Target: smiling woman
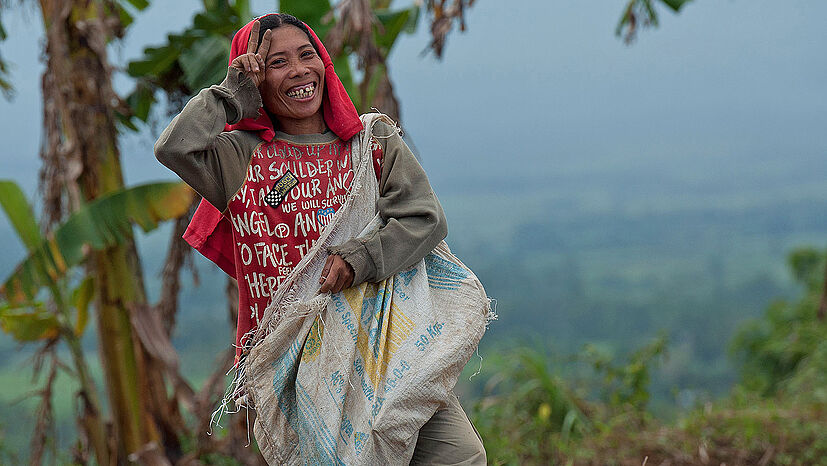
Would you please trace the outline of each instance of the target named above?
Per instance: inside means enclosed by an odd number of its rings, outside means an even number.
[[[230,65],[247,73],[260,90],[264,107],[270,116],[286,134],[322,133],[325,129],[322,113],[322,92],[315,92],[324,88],[324,79],[325,67],[312,41],[312,37],[307,27],[300,21],[294,21],[290,15],[269,15],[254,24],[248,42],[247,53],[236,58]]]
[[[293,432],[312,443],[326,431],[364,430],[330,439],[330,445],[314,445],[285,455],[299,454],[305,461],[325,452],[336,458],[349,454],[394,463],[431,462],[435,457],[446,463],[485,464],[485,453],[479,437],[450,389],[483,332],[485,312],[472,315],[475,325],[460,326],[461,316],[433,315],[421,328],[449,318],[460,330],[456,355],[446,358],[435,352],[431,367],[420,366],[419,383],[411,389],[418,396],[391,403],[387,391],[403,392],[398,385],[388,386],[385,372],[415,367],[392,356],[419,325],[401,312],[389,297],[378,301],[377,282],[392,294],[400,291],[392,278],[405,270],[404,286],[408,286],[419,269],[447,234],[446,218],[425,174],[391,120],[383,115],[359,116],[335,72],[331,59],[313,31],[290,14],[270,14],[249,23],[233,37],[228,75],[222,83],[200,91],[165,130],[155,145],[156,157],[204,197],[184,238],[238,281],[239,305],[235,360],[239,369],[255,357],[251,348],[282,297],[301,281],[298,291],[313,303],[317,293],[328,294],[327,302],[335,312],[348,302],[360,323],[356,344],[360,355],[351,363],[362,380],[362,390],[356,390],[352,402],[344,396],[326,410],[344,413],[356,403],[368,403],[363,425],[343,414],[332,417],[337,425],[320,426],[318,419],[305,426],[307,411],[295,412],[297,380],[278,393],[281,408]],[[367,219],[349,236],[331,232],[347,218],[357,218],[353,204],[367,205],[382,225],[369,230]],[[459,279],[474,285],[476,279],[459,264],[452,264],[449,259],[428,259],[429,275],[438,260],[450,277],[433,276],[433,280],[451,280],[449,290],[459,289]],[[307,345],[312,334],[318,351],[348,352],[357,348],[327,348],[335,329],[315,323],[312,331],[298,336],[297,345]],[[412,415],[389,430],[378,430],[384,401],[385,412],[395,403]],[[283,452],[273,452],[272,441],[258,438],[270,461],[281,462]],[[427,294],[431,278],[420,274],[420,295]],[[233,398],[246,399],[244,382]],[[302,279],[311,271],[313,289]],[[374,284],[371,299],[363,284]],[[450,339],[447,326],[439,337]],[[366,308],[353,293],[362,293]],[[307,265],[322,258],[318,268]],[[322,387],[328,380],[311,380]],[[301,356],[303,363],[317,359]],[[332,244],[329,237],[343,240]],[[447,289],[441,281],[436,289]]]

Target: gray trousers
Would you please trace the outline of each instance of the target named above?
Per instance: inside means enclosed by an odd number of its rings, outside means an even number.
[[[446,406],[440,408],[420,430],[412,459],[410,465],[486,465],[486,455],[481,438],[461,406],[457,398],[452,392]]]

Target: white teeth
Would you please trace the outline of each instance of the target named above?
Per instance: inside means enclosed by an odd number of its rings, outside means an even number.
[[[287,95],[292,98],[299,98],[299,99],[308,97],[312,94],[315,88],[315,83],[311,83],[303,87],[292,91],[287,92]]]

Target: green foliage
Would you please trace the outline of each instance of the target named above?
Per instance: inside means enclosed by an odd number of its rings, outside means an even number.
[[[631,354],[624,360],[618,360],[601,353],[595,346],[589,346],[573,360],[587,363],[593,372],[578,383],[572,378],[564,379],[559,375],[563,372],[571,373],[580,367],[550,367],[548,356],[535,350],[520,348],[499,356],[493,360],[494,373],[486,381],[483,395],[474,407],[474,423],[484,439],[489,459],[494,464],[559,464],[565,458],[577,454],[578,448],[586,439],[599,437],[619,426],[642,428],[649,396],[648,389],[651,370],[665,352],[666,338],[660,337]],[[595,385],[602,386],[602,390],[593,390]],[[598,398],[592,399],[589,394],[597,394]]]
[[[329,0],[279,0],[279,12],[290,14],[300,19],[312,28],[319,38],[323,40],[327,33],[333,25],[333,21],[323,21],[325,16],[331,9],[331,5]]]
[[[591,424],[584,412],[584,401],[578,398],[560,377],[554,374],[545,355],[529,348],[521,348],[498,356],[490,363],[494,368],[494,374],[486,382],[485,393],[474,406],[474,423],[484,439],[489,459],[502,463],[517,464],[527,461],[537,464],[551,462],[555,452],[572,438],[580,435],[591,428]]]
[[[134,22],[135,15],[149,6],[149,0],[116,0],[115,4],[122,28],[126,28]]]
[[[6,305],[0,306],[0,327],[6,333],[14,337],[17,341],[24,342],[30,342],[45,339],[49,339],[57,337],[59,333],[59,323],[54,313],[46,309],[42,303],[29,303],[25,308],[13,307]]]
[[[221,81],[226,74],[226,64],[230,51],[230,41],[218,36],[210,36],[194,42],[191,47],[182,52],[178,60],[183,72],[185,83],[191,89],[201,89]]]
[[[666,341],[662,336],[630,355],[626,362],[614,362],[595,347],[589,347],[576,359],[589,361],[602,379],[604,388],[599,399],[588,400],[571,387],[573,382],[551,374],[546,356],[532,350],[519,349],[494,361],[495,371],[486,384],[486,395],[474,407],[474,421],[484,440],[490,464],[564,464],[611,465],[670,464],[674,465],[733,464],[827,465],[827,437],[823,436],[827,404],[827,344],[818,344],[814,353],[807,354],[791,376],[781,383],[779,392],[772,398],[763,397],[750,390],[737,389],[726,399],[700,406],[671,423],[663,423],[654,418],[641,419],[645,412],[646,386],[652,366],[664,352]],[[576,419],[580,429],[571,429],[565,418]]]
[[[804,286],[809,293],[820,293],[822,282],[824,275],[825,258],[823,253],[814,249],[808,248],[796,249],[791,253],[788,259],[788,265],[793,276],[798,283]]]
[[[827,465],[827,438],[823,434],[827,404],[808,396],[794,399],[783,395],[772,399],[763,398],[749,391],[736,389],[731,396],[714,404],[697,409],[679,423],[677,432],[683,436],[684,440],[675,444],[682,444],[687,454],[698,444],[704,445],[712,464],[731,463],[733,457],[740,457],[743,464]]]
[[[72,293],[71,301],[77,313],[77,317],[75,321],[74,330],[76,335],[81,336],[85,329],[88,320],[89,306],[94,297],[94,277],[86,276]]]
[[[742,362],[742,381],[745,387],[765,395],[772,394],[797,371],[802,362],[810,358],[809,365],[821,366],[827,363],[822,359],[827,352],[823,347],[827,330],[827,322],[818,317],[818,308],[822,298],[826,259],[825,252],[812,249],[799,249],[790,254],[789,263],[792,274],[804,290],[804,295],[797,303],[778,301],[770,305],[763,317],[746,323],[737,334],[732,345],[733,352]]]
[[[397,10],[382,9],[375,12],[381,26],[374,31],[374,37],[377,44],[383,51],[386,58],[392,48],[400,33],[413,34],[416,30],[420,13],[420,7],[415,4],[409,8]]]
[[[612,361],[608,355],[599,351],[595,345],[587,344],[584,351],[585,359],[591,363],[597,373],[602,375],[603,387],[603,398],[615,409],[628,410],[640,413],[645,412],[650,397],[649,388],[651,377],[651,372],[658,359],[664,356],[666,352],[667,340],[665,336],[660,336],[652,342],[633,352],[629,357],[629,361],[625,364],[618,364]]]
[[[805,399],[813,400],[822,404],[827,404],[827,339],[823,338],[816,345],[814,350],[802,358],[795,370],[793,375],[779,384],[779,390],[783,396],[796,400]]]
[[[118,243],[131,234],[133,224],[138,224],[145,232],[156,228],[159,221],[176,218],[186,212],[194,195],[191,189],[182,183],[167,183],[148,184],[120,190],[99,198],[76,211],[34,248],[26,259],[17,266],[12,274],[0,288],[0,296],[13,306],[33,300],[42,286],[52,286],[65,275],[68,269],[80,263],[90,249],[101,250]],[[7,211],[10,217],[15,213]]]
[[[0,288],[0,329],[22,343],[48,339],[43,348],[48,348],[59,339],[68,347],[74,365],[72,374],[82,386],[79,398],[83,399],[87,411],[81,418],[87,433],[97,439],[103,439],[104,429],[97,415],[100,411],[95,388],[89,374],[81,345],[81,338],[88,321],[89,305],[97,294],[93,277],[84,278],[73,291],[70,287],[73,278],[67,273],[72,267],[81,263],[90,250],[102,250],[131,240],[133,223],[148,231],[155,228],[159,221],[178,217],[187,211],[194,197],[192,190],[182,183],[155,183],[115,191],[96,199],[73,212],[71,216],[37,244],[29,241],[30,253]],[[1,204],[20,235],[39,232],[31,210],[16,185],[4,181],[0,186],[0,192],[12,194]],[[43,390],[42,409],[51,410],[51,377]],[[43,286],[51,291],[51,301],[46,305],[34,300]],[[107,454],[99,442],[94,447],[99,458]],[[44,428],[39,423],[36,432]],[[134,384],[134,377],[128,382]]]
[[[127,73],[136,80],[136,87],[125,99],[131,110],[129,115],[119,114],[119,120],[126,127],[137,131],[137,121],[146,122],[156,101],[156,92],[161,91],[177,102],[201,89],[220,82],[226,73],[232,35],[245,24],[251,16],[249,0],[203,0],[203,10],[194,15],[192,25],[180,33],[167,35],[167,43],[160,46],[144,48],[143,57],[128,64]]]
[[[0,180],[0,205],[3,209],[8,217],[18,236],[29,251],[31,251],[42,241],[39,228],[35,219],[34,213],[24,194],[17,184],[11,181],[4,180]]]
[[[135,89],[127,97],[126,102],[132,110],[132,116],[141,121],[147,121],[152,107],[157,102],[152,88],[146,83],[142,82],[137,84]],[[121,123],[133,130],[138,129],[131,120],[124,117],[125,118],[121,118]]]
[[[654,5],[659,2],[669,8],[674,12],[679,12],[682,7],[692,0],[629,0],[616,27],[616,36],[624,35],[627,43],[633,41],[639,25],[646,26],[658,26],[658,15]]]
[[[827,344],[824,336],[827,329],[816,312],[822,298],[825,261],[825,252],[809,249],[800,249],[790,254],[789,263],[792,273],[805,290],[805,296],[797,303],[778,302],[770,307],[765,316],[747,325],[736,337],[733,347],[746,360],[742,371],[744,386],[738,387],[725,399],[699,407],[671,425],[662,425],[654,421],[630,430],[623,416],[614,415],[602,422],[596,434],[569,448],[560,460],[582,464],[639,464],[645,457],[652,464],[750,464],[827,465],[827,438],[824,434],[824,420],[827,416]],[[646,356],[658,353],[657,344],[638,353]]]
[[[159,221],[174,218],[186,211],[193,197],[192,191],[181,183],[155,183],[122,190],[100,198],[76,211],[43,240],[31,208],[17,184],[10,181],[0,181],[0,203],[14,228],[30,253],[0,288],[0,329],[22,342],[56,338],[62,330],[72,332],[78,337],[82,335],[88,321],[89,306],[94,296],[94,282],[91,276],[83,279],[71,293],[67,292],[68,280],[65,276],[69,268],[80,263],[89,249],[99,250],[118,243],[131,232],[132,224],[137,224],[147,231],[155,228]],[[49,287],[58,313],[35,299],[41,287]],[[70,307],[65,305],[69,300],[75,317],[69,315]]]
[[[661,0],[663,4],[664,4],[672,9],[673,11],[678,12],[684,5],[690,1],[691,0]]]
[[[724,464],[827,465],[827,437],[823,436],[825,409],[824,403],[801,403],[783,399],[772,400],[736,393],[727,399],[701,407],[674,422],[665,424],[654,421],[641,428],[621,422],[613,422],[610,429],[602,430],[571,447],[557,464],[620,465],[638,466],[642,464],[668,464],[675,465]]]

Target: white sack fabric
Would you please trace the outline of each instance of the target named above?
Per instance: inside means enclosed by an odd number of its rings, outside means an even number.
[[[310,250],[274,294],[253,339],[253,347],[239,371],[239,381],[257,411],[253,434],[269,464],[409,464],[420,429],[448,397],[461,371],[474,352],[484,332],[489,315],[489,301],[478,278],[453,255],[444,242],[417,264],[379,283],[365,283],[332,295],[318,293],[318,280],[327,257],[326,248],[379,227],[375,208],[379,188],[371,164],[371,128],[377,119],[389,119],[382,114],[363,115],[366,130],[352,140],[352,160],[355,176],[349,197]]]

